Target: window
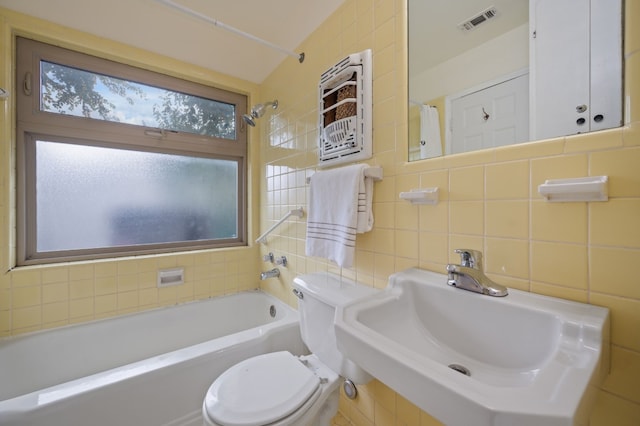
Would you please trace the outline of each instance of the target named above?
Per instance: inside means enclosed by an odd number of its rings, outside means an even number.
[[[17,101],[18,263],[22,265],[239,245],[246,245],[246,134],[240,126],[239,115],[246,111],[246,96],[186,81],[22,38],[17,38],[17,87],[21,88]]]

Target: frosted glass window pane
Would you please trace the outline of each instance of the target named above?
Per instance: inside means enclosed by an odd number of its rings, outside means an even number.
[[[237,161],[116,149],[37,140],[36,145],[37,252],[44,252],[178,242],[237,238],[238,233],[238,165]]]
[[[236,140],[235,105],[130,81],[49,62],[41,61],[41,92],[40,107],[42,111],[75,116],[190,133],[232,140]]]

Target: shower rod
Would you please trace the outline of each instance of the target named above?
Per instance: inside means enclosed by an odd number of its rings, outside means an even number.
[[[299,54],[276,45],[270,42],[219,21],[201,13],[176,3],[170,0],[155,0],[163,4],[186,14],[204,21],[215,26],[264,45],[280,52],[296,58],[301,64],[305,58],[304,52]]]

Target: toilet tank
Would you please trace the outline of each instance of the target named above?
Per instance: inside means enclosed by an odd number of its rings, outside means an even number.
[[[358,299],[372,294],[376,292],[374,288],[360,284],[334,274],[323,272],[299,275],[295,278],[293,284],[298,296],[298,306],[301,334],[303,340],[311,352],[315,355],[326,365],[334,371],[358,384],[367,383],[372,377],[351,361],[343,356],[338,349],[334,327],[334,319],[336,308]]]

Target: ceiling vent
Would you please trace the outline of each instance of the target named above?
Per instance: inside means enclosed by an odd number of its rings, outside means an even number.
[[[468,19],[459,24],[458,23],[458,28],[463,31],[470,31],[474,29],[478,26],[497,16],[498,14],[497,9],[493,6]]]

